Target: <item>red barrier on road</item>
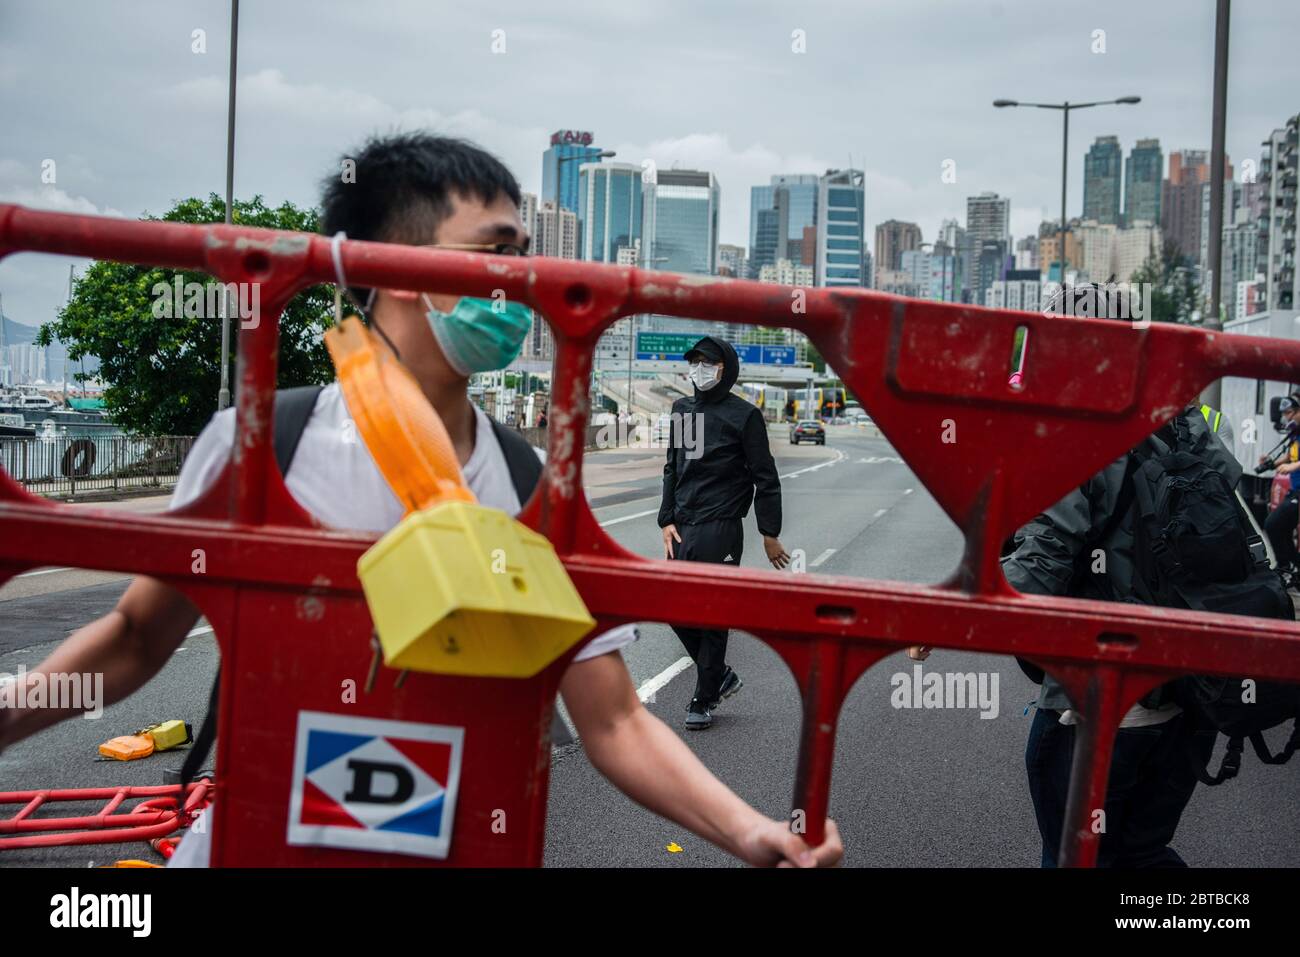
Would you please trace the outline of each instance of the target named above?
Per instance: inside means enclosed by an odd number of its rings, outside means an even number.
[[[515,258],[345,241],[342,262],[353,285],[491,297],[496,290],[545,314],[557,340],[547,463],[542,483],[520,517],[552,540],[601,629],[632,620],[750,631],[782,655],[802,691],[804,714],[792,808],[805,811],[809,839],[818,843],[827,807],[837,716],[850,686],[876,661],[911,644],[1026,656],[1058,676],[1082,714],[1062,862],[1092,865],[1099,846],[1088,809],[1102,807],[1114,731],[1129,706],[1158,684],[1189,671],[1300,681],[1300,627],[1293,623],[1016,594],[1001,575],[998,548],[1007,535],[1180,411],[1206,384],[1222,376],[1300,381],[1300,343],[1157,325],[1148,328],[911,300],[859,289],[806,289],[542,258]],[[153,575],[184,591],[211,621],[223,652],[214,865],[413,865],[427,858],[289,844],[287,803],[300,815],[326,814],[305,785],[292,792],[299,724],[329,725],[318,716],[371,721],[377,736],[403,734],[383,720],[463,729],[459,793],[448,865],[540,865],[550,756],[548,730],[556,689],[571,654],[528,681],[413,675],[398,687],[390,671],[353,705],[342,702],[341,683],[366,679],[371,626],[354,567],[369,539],[317,528],[285,490],[269,447],[279,313],[297,290],[335,278],[328,239],[248,228],[126,221],[0,207],[0,252],[37,251],[206,271],[224,282],[261,283],[262,322],[239,333],[238,429],[234,458],[216,487],[185,512],[150,517],[63,508],[32,498],[0,472],[0,579],[39,565],[73,565]],[[582,458],[594,345],[618,317],[643,313],[796,328],[806,333],[966,538],[960,567],[948,583],[923,586],[695,564],[688,569],[631,555],[599,528],[582,491]],[[1023,383],[1007,384],[1014,335],[1021,325],[1031,333]],[[206,552],[206,575],[191,575],[192,551]]]
[[[0,792],[0,805],[23,805],[12,818],[0,819],[0,851],[39,847],[119,843],[158,838],[190,825],[196,814],[209,803],[213,784],[205,779],[185,786],[185,802],[178,807],[181,790],[179,785],[151,786],[130,786],[10,792]],[[34,816],[38,811],[57,803],[79,803],[99,800],[107,801],[97,814],[52,818]],[[120,812],[127,800],[149,798]]]

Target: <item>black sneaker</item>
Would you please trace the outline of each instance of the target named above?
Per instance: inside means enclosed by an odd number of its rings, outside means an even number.
[[[711,710],[717,708],[723,700],[730,697],[743,688],[743,682],[735,672],[728,666],[724,674],[719,691],[719,697],[711,704]]]
[[[688,730],[701,730],[709,728],[713,722],[711,710],[697,698],[693,698],[689,707],[685,725]]]

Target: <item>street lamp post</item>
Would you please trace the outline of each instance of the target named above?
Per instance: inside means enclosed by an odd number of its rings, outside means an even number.
[[[1067,228],[1066,205],[1068,182],[1068,127],[1070,111],[1104,105],[1135,105],[1142,99],[1138,96],[1126,96],[1114,100],[1079,103],[1064,102],[1059,104],[1037,103],[1022,103],[1013,100],[1001,99],[993,101],[993,106],[998,108],[1011,107],[1027,107],[1060,110],[1063,115],[1063,136],[1061,214],[1060,227],[1058,233],[1059,247],[1058,251],[1061,264],[1061,284],[1064,285],[1065,271],[1065,237]]]
[[[1204,327],[1218,332],[1222,329],[1220,310],[1222,288],[1221,284],[1224,180],[1226,162],[1225,143],[1226,104],[1230,0],[1216,0],[1215,60],[1213,84],[1211,172],[1208,249],[1210,289],[1210,304]],[[1216,378],[1204,391],[1204,402],[1218,409],[1221,399],[1221,380]]]
[[[228,93],[225,219],[226,224],[232,224],[234,143],[235,130],[237,44],[239,0],[231,0],[231,28]],[[229,359],[231,308],[229,287],[223,287],[221,327],[221,355],[218,406],[219,410],[227,408],[230,404],[229,371]]]

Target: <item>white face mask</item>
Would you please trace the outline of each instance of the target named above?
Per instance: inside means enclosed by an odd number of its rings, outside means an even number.
[[[702,391],[708,391],[719,383],[721,373],[721,365],[707,364],[700,362],[692,362],[689,366],[689,379]]]

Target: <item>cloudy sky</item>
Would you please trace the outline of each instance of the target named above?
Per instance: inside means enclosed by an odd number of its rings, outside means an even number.
[[[917,221],[930,241],[943,217],[964,217],[965,197],[988,189],[1012,197],[1012,233],[1022,237],[1059,207],[1061,127],[1058,112],[992,109],[993,98],[1085,101],[1140,94],[1140,106],[1088,109],[1071,117],[1070,214],[1082,206],[1082,156],[1095,135],[1118,134],[1126,154],[1138,137],[1158,136],[1164,149],[1209,148],[1214,0],[821,0],[734,2],[691,0],[499,0],[495,2],[242,0],[235,193],[311,205],[321,176],[337,171],[337,158],[371,132],[426,127],[471,138],[503,157],[528,191],[539,191],[542,154],[554,129],[588,129],[621,160],[712,169],[722,185],[722,241],[748,245],[749,189],[777,172],[818,172],[851,164],[866,169],[868,230],[889,217]],[[0,202],[126,216],[163,212],[178,198],[224,191],[229,0],[0,0]],[[1292,0],[1237,0],[1233,10],[1227,146],[1233,161],[1258,157],[1260,140],[1300,108],[1300,4]],[[0,261],[4,313],[30,325],[50,320],[66,295],[68,260],[27,254]],[[42,162],[55,160],[56,183],[42,184]],[[956,183],[941,181],[944,160],[956,161]],[[205,31],[206,52],[194,52],[196,30]]]

